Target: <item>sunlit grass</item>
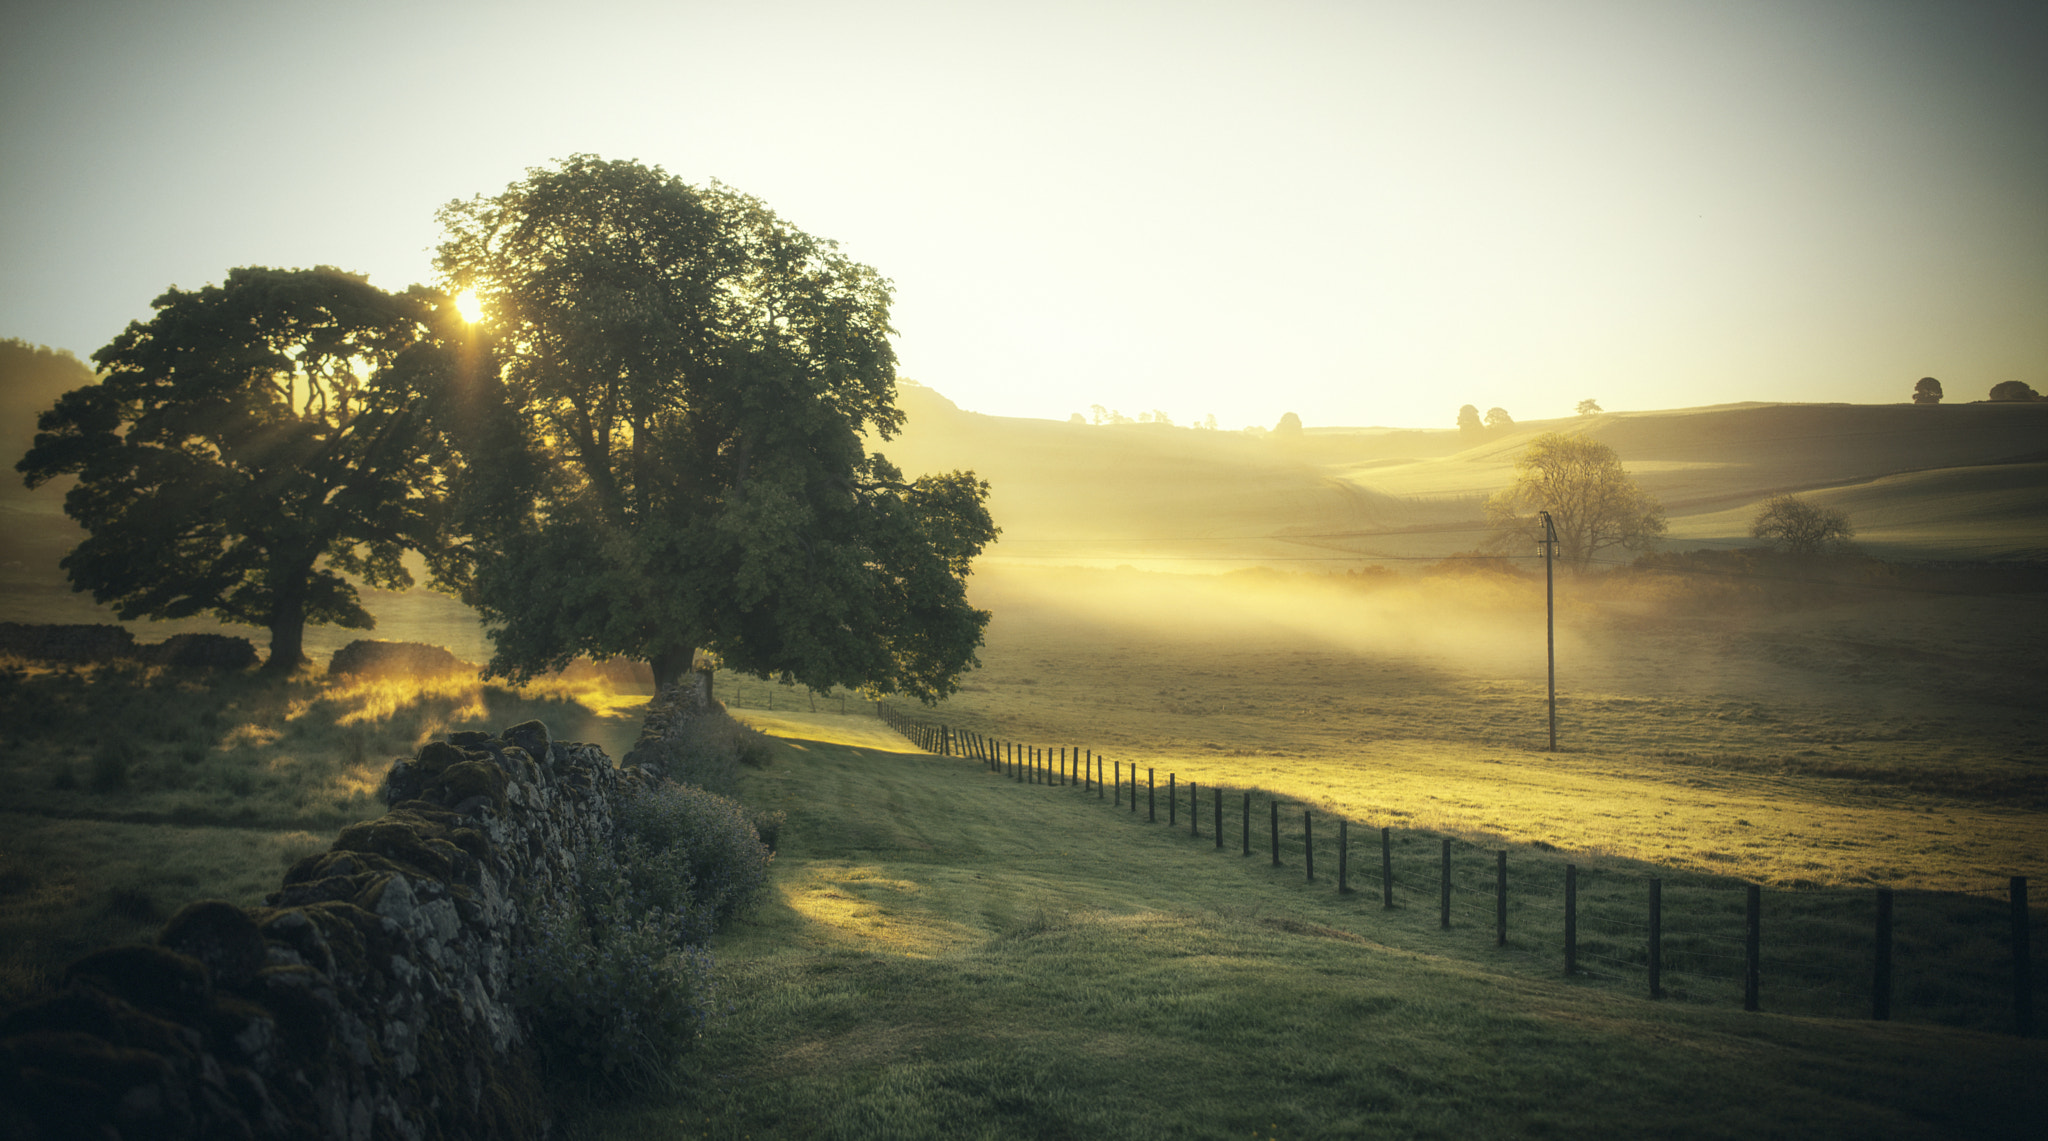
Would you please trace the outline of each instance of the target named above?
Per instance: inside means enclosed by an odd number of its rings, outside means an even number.
[[[1558,753],[1548,746],[1540,584],[1484,579],[1352,591],[1325,582],[1269,583],[1122,573],[1062,572],[1047,588],[986,585],[996,611],[981,669],[938,709],[898,708],[1012,742],[1093,753],[1204,785],[1255,786],[1362,823],[1399,823],[1795,885],[1856,884],[1979,890],[2032,871],[2048,849],[2048,740],[2030,711],[2041,675],[2037,632],[2048,627],[2048,601],[2035,594],[1970,597],[1801,589],[1784,604],[1706,580],[1710,603],[1690,609],[1597,582],[1566,582],[1560,594]]]
[[[1196,1137],[1669,1137],[2001,1135],[2040,1110],[2040,1045],[2003,1036],[1845,1019],[1746,1015],[1721,992],[1652,1002],[1613,982],[1561,979],[1548,949],[1497,951],[1463,914],[1454,933],[1435,930],[1434,896],[1383,912],[1376,895],[1302,883],[1298,847],[1279,870],[1187,834],[1136,818],[1075,789],[1018,785],[967,761],[832,744],[818,732],[742,780],[749,802],[789,812],[772,904],[718,940],[721,986],[733,1009],[689,1062],[678,1096],[612,1107],[570,1126],[570,1136],[615,1140],[682,1136],[879,1138]],[[1411,834],[1402,876],[1433,859],[1435,839]],[[1586,908],[1612,908],[1624,897],[1589,877]],[[1702,1090],[1743,1090],[1702,1110]]]

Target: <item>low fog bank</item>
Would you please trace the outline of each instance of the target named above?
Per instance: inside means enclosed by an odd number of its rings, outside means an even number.
[[[1540,676],[1546,667],[1543,580],[1493,574],[1406,575],[1378,570],[1300,575],[1261,567],[1218,574],[1175,574],[1130,568],[1020,567],[1008,564],[977,572],[971,589],[975,603],[994,612],[996,624],[1064,627],[1078,643],[1128,638],[1218,649],[1283,646],[1351,653],[1362,657],[1411,658],[1458,670],[1500,676]],[[1583,654],[1586,647],[1575,633],[1559,628],[1559,651]]]

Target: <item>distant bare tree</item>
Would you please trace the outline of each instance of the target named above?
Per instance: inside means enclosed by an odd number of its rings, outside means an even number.
[[[1093,425],[1101,425],[1109,421],[1110,411],[1100,404],[1095,404],[1090,407]]]
[[[1854,535],[1854,529],[1845,512],[1815,505],[1793,495],[1779,495],[1767,499],[1752,523],[1751,534],[1771,546],[1793,554],[1814,555],[1843,549]]]
[[[1173,422],[1169,415],[1164,411],[1155,409],[1151,414],[1151,422],[1163,426],[1173,426]]]
[[[1917,404],[1938,404],[1944,396],[1940,382],[1934,377],[1923,377],[1916,383],[1913,393],[1913,402]]]
[[[1582,571],[1602,549],[1617,546],[1636,551],[1654,544],[1666,529],[1663,507],[1628,476],[1612,448],[1585,437],[1552,432],[1536,437],[1515,462],[1515,483],[1487,499],[1484,510],[1493,533],[1488,546],[1503,551],[1541,540],[1545,533],[1539,514],[1546,511],[1552,515],[1559,544],[1558,557],[1565,565]]]
[[[1576,413],[1581,416],[1591,416],[1603,411],[1595,399],[1589,398],[1581,401],[1576,405]]]

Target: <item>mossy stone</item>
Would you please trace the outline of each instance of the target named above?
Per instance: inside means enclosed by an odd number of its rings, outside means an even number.
[[[423,789],[423,798],[445,805],[453,805],[473,797],[482,797],[496,808],[503,809],[508,781],[504,771],[492,763],[472,760],[450,765]]]
[[[266,944],[259,927],[243,908],[216,899],[188,904],[170,918],[158,935],[159,945],[195,958],[206,966],[216,986],[237,990],[248,985],[265,962]]]

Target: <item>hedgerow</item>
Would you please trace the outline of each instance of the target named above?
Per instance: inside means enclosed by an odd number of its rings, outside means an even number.
[[[714,1012],[710,939],[717,926],[752,909],[766,885],[772,854],[757,833],[753,820],[740,803],[693,786],[666,783],[629,789],[619,805],[620,829],[614,843],[588,841],[578,847],[579,886],[575,897],[540,901],[532,941],[514,963],[514,984],[531,1021],[545,1064],[569,1088],[591,1094],[669,1086],[676,1058],[696,1044]]]

